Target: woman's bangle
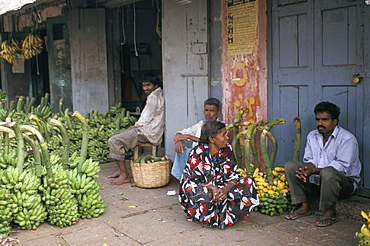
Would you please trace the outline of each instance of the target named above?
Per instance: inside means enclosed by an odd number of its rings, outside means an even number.
[[[203,187],[206,187],[212,184],[210,183],[207,184]]]
[[[233,183],[231,184],[235,185],[237,184],[233,181],[229,181],[229,183]]]

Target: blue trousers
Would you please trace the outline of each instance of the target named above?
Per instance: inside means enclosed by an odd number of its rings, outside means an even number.
[[[181,179],[182,174],[187,162],[190,152],[193,149],[191,148],[186,148],[182,154],[175,153],[175,156],[171,172],[172,175],[179,180]]]

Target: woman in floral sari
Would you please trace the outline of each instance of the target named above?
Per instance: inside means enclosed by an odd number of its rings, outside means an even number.
[[[237,171],[236,161],[231,146],[228,142],[228,138],[226,134],[225,124],[218,121],[206,121],[202,128],[199,145],[192,149],[181,179],[179,197],[181,205],[188,217],[188,220],[197,220],[205,226],[223,228],[226,226],[230,226],[246,218],[259,203],[258,197],[254,182],[251,177],[241,178]]]

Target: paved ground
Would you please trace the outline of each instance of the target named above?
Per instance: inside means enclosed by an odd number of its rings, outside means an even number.
[[[317,214],[294,221],[288,221],[282,216],[269,216],[254,212],[244,221],[224,230],[204,228],[199,223],[186,221],[185,216],[179,205],[177,196],[167,196],[167,191],[177,190],[178,182],[172,178],[170,184],[164,187],[155,189],[143,189],[127,184],[113,187],[107,184],[109,179],[105,177],[116,170],[115,162],[103,163],[99,181],[102,187],[101,191],[106,201],[106,212],[97,218],[89,219],[82,219],[75,225],[63,228],[59,228],[46,223],[39,226],[37,230],[21,230],[14,228],[10,236],[19,240],[21,245],[34,246],[75,245],[79,246],[126,245],[146,245],[150,246],[161,245],[239,245],[258,246],[313,245],[329,245],[344,246],[357,245],[357,240],[354,235],[356,231],[360,230],[362,223],[343,219],[330,227],[318,228],[314,226]]]

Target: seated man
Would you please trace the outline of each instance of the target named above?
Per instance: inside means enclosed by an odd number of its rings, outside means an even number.
[[[201,129],[205,120],[202,120],[190,128],[184,129],[176,133],[174,140],[175,156],[171,173],[174,177],[180,180],[188,158],[190,152],[192,148],[197,145],[201,134]],[[204,115],[206,120],[216,120],[219,115],[221,111],[221,103],[218,99],[214,98],[210,98],[204,101]],[[192,146],[188,143],[192,141]]]
[[[156,75],[150,74],[145,74],[141,80],[142,86],[147,98],[145,106],[140,117],[133,127],[129,129],[115,133],[109,138],[108,143],[110,151],[109,157],[116,159],[119,170],[113,174],[107,177],[116,179],[108,183],[112,185],[119,185],[130,181],[125,164],[125,154],[127,150],[131,149],[140,144],[145,143],[150,143],[154,145],[158,145],[161,143],[164,129],[164,102],[162,89],[159,86],[159,79]]]
[[[285,218],[289,220],[294,220],[300,217],[311,215],[312,212],[309,206],[307,196],[315,197],[319,196],[319,208],[323,213],[316,222],[315,226],[322,227],[329,226],[338,221],[338,216],[336,212],[336,203],[339,198],[345,198],[355,191],[360,181],[361,164],[359,158],[359,153],[358,144],[355,136],[348,131],[338,126],[340,111],[338,106],[329,102],[322,102],[317,104],[314,110],[316,118],[316,125],[317,129],[310,132],[307,137],[307,142],[303,159],[304,163],[294,161],[290,161],[285,164],[285,172],[290,188],[292,204],[301,204],[299,208],[288,215]]]

